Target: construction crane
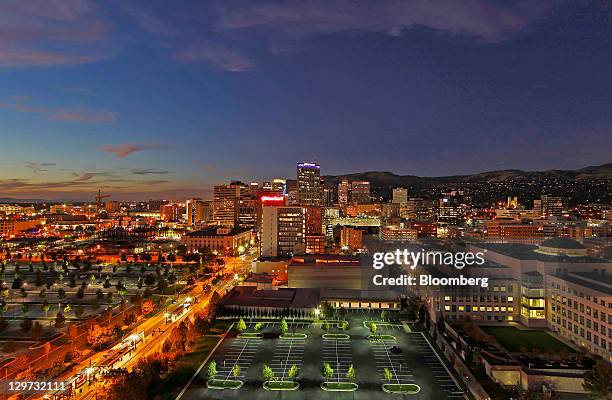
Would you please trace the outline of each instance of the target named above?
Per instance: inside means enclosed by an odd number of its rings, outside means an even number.
[[[104,198],[108,198],[111,197],[110,195],[106,194],[102,194],[100,188],[95,198],[95,199],[97,203],[98,209],[101,209],[103,204],[102,201]]]

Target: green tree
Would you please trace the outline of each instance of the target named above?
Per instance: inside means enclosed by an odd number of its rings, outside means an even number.
[[[232,375],[236,378],[238,378],[240,375],[241,370],[239,365],[237,364],[235,364],[232,369]]]
[[[352,382],[354,382],[356,378],[356,372],[352,363],[347,371],[346,378]]]
[[[293,380],[296,378],[299,372],[299,369],[297,365],[295,364],[293,364],[290,368],[288,372],[288,376]]]
[[[382,310],[380,316],[381,320],[383,321],[387,319],[388,317],[388,311],[386,310]]]
[[[349,322],[347,321],[343,321],[345,322],[342,322],[340,326],[342,330],[346,331],[347,330],[349,329]]]
[[[288,325],[285,319],[283,318],[280,323],[280,329],[283,334],[285,334],[288,330]]]
[[[265,381],[270,381],[275,380],[274,372],[271,367],[266,364],[264,364],[262,368],[262,374]]]
[[[240,319],[237,324],[236,327],[236,328],[238,332],[242,332],[246,330],[247,328],[245,321],[242,319]]]
[[[393,374],[388,368],[384,368],[383,372],[385,380],[386,379],[389,383],[393,378]]]
[[[324,321],[321,326],[322,329],[326,331],[329,330],[329,326],[330,327],[328,322],[326,321]]]
[[[371,323],[370,326],[370,331],[372,334],[376,334],[377,330],[377,325],[375,323]]]
[[[330,364],[326,362],[325,361],[322,365],[321,372],[322,376],[330,380],[333,375],[334,371]]]
[[[338,314],[340,318],[340,319],[345,320],[347,315],[347,310],[343,306],[339,306],[341,307],[338,310]]]
[[[332,318],[334,314],[334,310],[332,306],[329,302],[323,302],[321,305],[321,312],[324,318]]]
[[[598,360],[591,370],[584,374],[584,378],[583,387],[588,394],[595,399],[612,399],[612,366],[606,362],[601,360]]]
[[[42,310],[45,314],[45,318],[46,318],[51,307],[51,305],[45,301],[41,306]]]
[[[217,374],[218,374],[216,361],[212,360],[211,360],[208,365],[207,371],[209,379],[214,379]]]
[[[257,333],[258,332],[263,328],[263,323],[259,323],[261,322],[255,324],[254,329]]]

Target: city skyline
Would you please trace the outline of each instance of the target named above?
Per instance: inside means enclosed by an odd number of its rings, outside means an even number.
[[[573,169],[610,162],[612,118],[607,111],[612,103],[612,79],[607,72],[612,64],[610,8],[595,2],[513,2],[501,4],[475,0],[457,10],[453,2],[386,1],[377,9],[339,0],[308,5],[298,2],[210,2],[177,6],[158,2],[97,2],[90,0],[57,1],[7,1],[0,4],[0,25],[5,33],[0,37],[0,121],[0,197],[88,200],[99,187],[120,199],[202,196],[213,184],[238,179],[262,181],[276,176],[294,178],[296,160],[320,162],[325,176],[375,170],[419,176],[445,176],[514,168],[526,170]]]

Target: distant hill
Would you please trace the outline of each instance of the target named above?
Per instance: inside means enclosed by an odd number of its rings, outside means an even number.
[[[557,179],[561,178],[571,180],[612,180],[612,162],[598,166],[591,166],[576,170],[525,171],[514,169],[485,172],[471,175],[464,175],[433,177],[422,177],[411,175],[399,175],[389,172],[374,171],[333,176],[325,176],[325,185],[337,185],[342,179],[370,181],[373,187],[419,187],[424,188],[455,183],[470,183],[501,182],[510,179]]]

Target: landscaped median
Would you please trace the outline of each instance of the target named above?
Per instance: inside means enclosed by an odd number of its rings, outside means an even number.
[[[209,379],[206,384],[209,389],[221,390],[224,389],[238,389],[243,386],[243,382],[239,380],[233,380],[213,379]]]
[[[323,339],[340,340],[348,340],[351,338],[350,335],[342,333],[327,333],[322,335]]]
[[[249,339],[258,338],[262,338],[263,336],[263,334],[259,333],[255,333],[249,332],[247,333],[240,333],[236,336],[239,338]]]
[[[383,391],[387,393],[398,394],[416,394],[420,392],[420,386],[413,384],[394,384],[388,383],[382,385]]]
[[[372,335],[368,335],[367,338],[369,340],[388,341],[396,341],[397,339],[395,336],[386,334],[370,334]]]
[[[290,391],[297,390],[300,386],[298,382],[290,381],[276,381],[272,380],[270,381],[266,381],[263,383],[263,387],[265,390],[278,391]]]
[[[285,333],[280,336],[280,339],[306,339],[307,337],[307,335],[303,333]]]
[[[320,386],[322,390],[329,391],[334,391],[349,392],[354,391],[358,389],[358,384],[351,382],[323,382]]]

